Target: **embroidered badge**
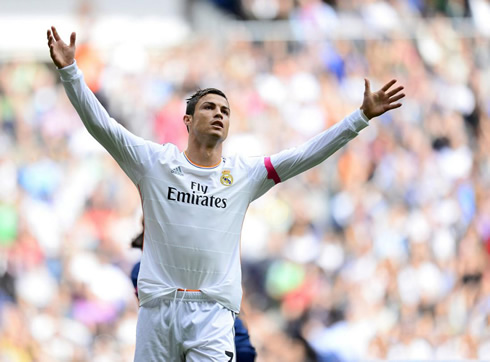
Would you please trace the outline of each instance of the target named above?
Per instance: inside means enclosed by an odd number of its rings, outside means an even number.
[[[233,183],[233,177],[230,172],[230,170],[223,170],[222,173],[220,180],[221,183],[225,186],[231,186]]]

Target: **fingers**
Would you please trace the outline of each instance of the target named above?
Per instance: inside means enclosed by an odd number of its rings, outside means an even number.
[[[394,102],[396,102],[401,99],[405,97],[405,93],[399,93],[405,88],[402,86],[400,86],[388,92],[387,92],[389,88],[395,84],[396,80],[394,79],[389,82],[383,86],[382,91],[388,93],[385,94],[387,98],[390,105],[390,109],[397,108],[401,106],[401,103],[398,103],[394,104]]]
[[[56,41],[60,41],[61,39],[55,27],[53,26],[51,26],[51,29],[53,33],[54,37],[54,38]]]
[[[368,79],[366,78],[364,79],[365,85],[365,94],[369,94],[371,92],[370,87],[370,83]]]
[[[400,103],[393,103],[395,104],[390,104],[388,108],[387,107],[387,111],[395,109],[400,107],[403,105]]]
[[[48,45],[51,49],[52,48],[56,42],[60,42],[63,46],[65,44],[64,43],[61,39],[55,27],[51,25],[51,29],[48,29],[47,32]],[[69,46],[71,47],[75,47],[76,39],[76,33],[72,32],[70,36],[70,42]]]
[[[394,95],[398,93],[405,88],[402,86],[401,86],[387,93],[386,94],[387,97],[390,98],[394,96]]]
[[[396,80],[394,79],[389,82],[385,84],[381,90],[385,92],[394,84],[396,83]]]
[[[76,38],[76,33],[74,32],[72,32],[70,38],[70,47],[74,47],[75,46]]]
[[[388,101],[390,104],[399,100],[405,97],[405,94],[402,93],[388,99]]]
[[[50,48],[50,52],[52,53],[54,48],[54,45],[55,41],[50,30],[47,31],[48,47]]]

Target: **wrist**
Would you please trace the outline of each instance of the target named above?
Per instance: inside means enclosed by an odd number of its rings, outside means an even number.
[[[77,66],[76,61],[73,62],[73,63],[63,68],[59,68],[57,69],[63,82],[69,82],[82,76],[82,72],[80,70]]]
[[[60,69],[66,68],[67,67],[73,64],[74,64],[75,60],[75,59],[70,60],[72,61],[65,62],[58,64],[57,63],[57,68]]]
[[[360,108],[360,112],[369,120],[373,118],[373,117],[362,105]]]

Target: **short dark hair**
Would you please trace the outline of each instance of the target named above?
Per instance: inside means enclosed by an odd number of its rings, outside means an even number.
[[[187,103],[186,110],[186,115],[193,115],[195,111],[195,108],[199,100],[203,97],[209,94],[216,94],[228,100],[226,96],[221,90],[214,88],[207,88],[205,89],[200,89],[194,94],[190,97],[186,99]]]

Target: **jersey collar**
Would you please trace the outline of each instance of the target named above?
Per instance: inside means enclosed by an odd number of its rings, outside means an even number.
[[[186,160],[192,165],[198,168],[203,169],[213,169],[217,167],[221,164],[222,160],[222,157],[220,160],[216,165],[209,166],[205,166],[197,164],[191,161],[187,156],[185,151],[184,150],[183,154]]]

